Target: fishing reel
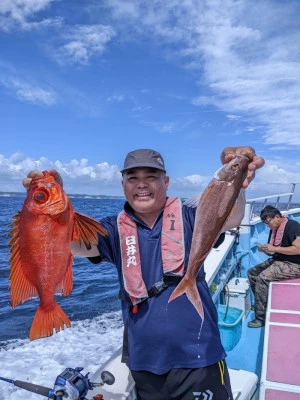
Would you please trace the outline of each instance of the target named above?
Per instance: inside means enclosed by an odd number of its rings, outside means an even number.
[[[96,387],[102,386],[105,384],[112,385],[115,381],[114,375],[107,371],[102,371],[101,376],[102,381],[98,383],[92,382],[88,379],[89,372],[85,376],[81,372],[83,368],[78,367],[76,368],[66,368],[61,374],[56,377],[55,383],[53,389],[23,381],[13,380],[1,377],[0,380],[12,383],[16,386],[43,396],[48,397],[48,399],[59,400],[85,400],[85,397],[89,390],[91,390]],[[95,395],[93,400],[99,400],[103,399],[103,395]]]
[[[67,368],[56,378],[53,390],[49,392],[48,396],[57,400],[62,400],[63,398],[67,398],[71,400],[79,400],[84,399],[89,389],[92,389],[88,378],[88,374],[84,377],[80,372],[83,368],[76,367],[75,369]]]
[[[85,376],[81,374],[82,368],[78,367],[74,369],[70,368],[66,368],[61,374],[57,376],[53,390],[53,394],[51,393],[49,397],[50,399],[61,400],[65,399],[72,400],[84,400],[87,393],[95,387],[104,385],[105,383],[111,385],[115,382],[115,378],[111,373],[107,371],[103,371],[101,375],[102,382],[98,383],[92,383],[88,378],[89,372]]]

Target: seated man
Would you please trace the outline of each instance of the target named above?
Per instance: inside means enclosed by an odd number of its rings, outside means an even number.
[[[296,221],[282,215],[278,209],[269,205],[262,210],[260,216],[261,220],[270,228],[268,243],[259,247],[259,251],[271,256],[265,261],[248,270],[248,276],[252,291],[255,297],[255,319],[248,323],[248,327],[253,328],[258,328],[264,326],[268,297],[269,282],[296,278],[300,278],[300,224]]]

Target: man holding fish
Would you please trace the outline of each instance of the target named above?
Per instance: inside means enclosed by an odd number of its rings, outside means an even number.
[[[220,340],[216,309],[204,276],[203,263],[211,248],[220,244],[223,238],[222,232],[239,225],[243,216],[244,206],[244,190],[254,178],[255,171],[263,166],[264,160],[256,155],[253,148],[246,146],[225,148],[221,155],[222,168],[217,172],[199,200],[200,195],[192,201],[182,204],[179,198],[167,197],[169,180],[161,153],[150,149],[138,149],[127,154],[122,172],[122,184],[126,200],[123,211],[117,216],[106,217],[100,221],[108,236],[98,235],[98,245],[92,244],[88,250],[84,242],[72,242],[72,255],[88,257],[92,263],[108,261],[116,265],[119,277],[124,325],[123,360],[128,365],[136,384],[137,400],[192,400],[202,395],[217,400],[233,400],[229,376],[225,361],[226,354]],[[41,174],[37,171],[31,171],[23,183],[26,188],[30,187],[32,178]]]

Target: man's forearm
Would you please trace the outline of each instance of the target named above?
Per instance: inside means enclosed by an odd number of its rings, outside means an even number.
[[[269,247],[269,251],[274,252],[281,254],[288,255],[299,255],[300,253],[300,249],[295,246],[291,245],[293,246],[286,247],[276,246],[271,246]]]

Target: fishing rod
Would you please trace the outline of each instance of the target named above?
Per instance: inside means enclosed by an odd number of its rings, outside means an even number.
[[[72,400],[86,400],[85,397],[89,390],[93,390],[93,388],[101,386],[105,384],[112,385],[115,381],[114,375],[107,371],[102,371],[101,376],[102,381],[98,383],[89,381],[88,377],[89,373],[85,375],[81,374],[82,368],[79,367],[75,368],[67,368],[60,374],[56,378],[53,389],[24,381],[9,379],[4,377],[0,377],[0,380],[11,383],[15,386],[34,393],[47,397],[54,400],[61,400],[65,399]],[[102,394],[93,396],[93,400],[99,400],[103,399]]]

